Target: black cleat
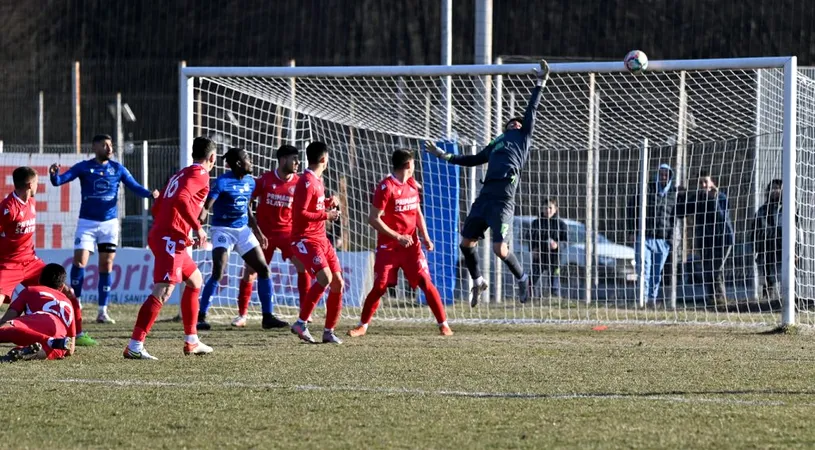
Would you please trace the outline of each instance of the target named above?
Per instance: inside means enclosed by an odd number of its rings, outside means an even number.
[[[285,321],[279,319],[272,314],[264,314],[262,321],[262,328],[265,329],[286,328],[289,327],[289,323]]]
[[[202,331],[207,331],[211,330],[211,326],[208,322],[204,321],[198,321],[196,326],[197,330]]]
[[[7,362],[9,363],[24,360],[30,360],[36,357],[42,349],[42,345],[39,343],[35,343],[28,346],[22,347],[17,347],[9,351],[5,357],[0,358],[0,362]]]

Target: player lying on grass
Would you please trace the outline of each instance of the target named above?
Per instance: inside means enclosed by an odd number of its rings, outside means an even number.
[[[283,258],[289,260],[297,270],[297,284],[300,303],[302,303],[312,282],[311,276],[300,261],[292,256],[292,205],[296,186],[300,177],[297,173],[300,166],[299,150],[290,145],[283,145],[277,151],[278,165],[276,169],[266,173],[258,178],[252,197],[258,199],[256,219],[259,228],[266,264],[270,264],[275,250],[279,249]],[[238,305],[238,315],[232,322],[232,326],[241,327],[246,326],[246,317],[251,296],[253,283],[258,276],[249,264],[245,264],[237,301]]]
[[[9,362],[32,359],[61,359],[74,353],[73,339],[76,335],[76,323],[75,312],[78,308],[76,298],[69,299],[63,292],[67,275],[65,270],[61,265],[52,263],[42,269],[37,285],[28,287],[22,291],[12,303],[0,321],[0,343],[12,343],[18,346],[10,351],[0,362]]]
[[[487,170],[483,185],[464,222],[460,247],[468,270],[474,282],[470,299],[471,306],[476,306],[482,293],[488,289],[488,284],[481,275],[475,247],[487,229],[492,229],[493,251],[507,266],[517,281],[520,302],[525,303],[531,296],[531,285],[528,274],[525,274],[521,265],[505,241],[513,223],[516,193],[521,172],[528,158],[542,88],[548,79],[549,71],[548,64],[542,60],[539,69],[535,70],[537,81],[523,117],[510,119],[506,125],[504,133],[494,139],[480,153],[473,155],[454,155],[446,153],[437,147],[430,141],[426,142],[426,151],[450,163],[469,167],[487,164]]]
[[[176,284],[184,282],[186,286],[181,296],[181,307],[185,338],[183,350],[185,355],[212,353],[212,348],[199,341],[196,328],[199,308],[199,296],[203,278],[196,264],[186,249],[194,243],[190,239],[190,231],[196,230],[197,246],[205,245],[207,236],[198,220],[202,207],[209,191],[209,173],[215,165],[217,147],[213,141],[205,137],[198,137],[193,141],[192,152],[193,164],[181,170],[172,176],[154,206],[155,221],[148,236],[148,245],[154,256],[153,290],[139,310],[130,341],[123,353],[124,358],[156,360],[144,348],[145,339],[156,320],[164,303],[170,298]]]
[[[420,205],[419,187],[413,176],[415,168],[415,157],[412,151],[397,149],[391,154],[393,172],[376,186],[368,222],[378,232],[375,259],[375,272],[374,285],[365,300],[359,325],[347,332],[350,337],[357,337],[365,335],[369,324],[383,296],[389,287],[396,286],[398,271],[402,270],[414,290],[418,286],[425,294],[427,302],[437,321],[441,334],[447,336],[454,334],[446,322],[446,316],[439,292],[431,280],[426,258],[421,248],[420,239],[428,251],[433,251],[433,244],[429,236]]]
[[[253,167],[247,151],[239,148],[230,148],[223,157],[230,169],[216,179],[199,218],[202,223],[206,220],[207,212],[212,209],[211,240],[213,245],[212,256],[213,260],[212,273],[203,289],[198,317],[198,329],[209,330],[211,326],[205,321],[211,298],[219,284],[228,260],[229,252],[235,247],[244,261],[258,276],[258,294],[262,308],[262,329],[289,327],[288,323],[279,319],[273,315],[272,285],[269,267],[266,263],[260,243],[267,240],[259,228],[251,209],[251,197],[255,189],[255,180],[252,174]]]
[[[300,305],[299,317],[290,329],[302,340],[309,343],[317,343],[308,330],[307,322],[326,289],[330,288],[326,304],[326,316],[322,341],[326,343],[340,344],[343,342],[334,334],[334,329],[339,320],[342,304],[343,280],[341,267],[335,251],[327,236],[325,224],[326,220],[337,221],[340,215],[336,199],[326,199],[322,176],[328,165],[328,148],[324,142],[311,142],[306,151],[309,167],[300,178],[295,189],[293,204],[292,244],[294,257],[316,277],[317,282],[312,285]]]
[[[33,237],[36,226],[36,202],[34,196],[38,187],[38,174],[30,167],[23,166],[15,169],[12,174],[15,190],[0,202],[0,274],[0,304],[9,302],[12,294],[18,285],[29,286],[38,284],[45,263],[35,254]],[[97,345],[96,341],[82,331],[81,309],[78,307],[75,313],[77,336],[76,345],[85,346]],[[62,288],[63,293],[70,298],[74,297],[70,288],[65,284]]]
[[[98,135],[93,138],[92,144],[95,157],[75,164],[63,174],[59,174],[60,164],[53,164],[49,170],[52,186],[60,186],[79,177],[82,197],[74,244],[74,256],[71,271],[71,285],[76,296],[80,299],[84,282],[85,270],[90,254],[98,250],[99,266],[98,289],[98,308],[97,323],[116,323],[108,314],[107,303],[110,292],[113,263],[119,239],[120,227],[118,213],[118,195],[120,183],[124,183],[131,191],[144,198],[158,197],[158,190],[150,191],[138,183],[124,165],[111,159],[113,155],[113,147],[111,137],[107,135]]]

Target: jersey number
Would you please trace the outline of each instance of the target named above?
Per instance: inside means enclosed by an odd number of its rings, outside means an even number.
[[[70,326],[72,321],[73,312],[72,307],[70,304],[55,299],[44,304],[42,309],[43,311],[60,317],[66,326]],[[54,297],[46,293],[42,292],[39,294],[49,297]]]
[[[170,178],[170,179],[164,193],[164,198],[170,198],[174,196],[178,190],[179,186],[179,180],[183,177],[183,173],[179,173]]]

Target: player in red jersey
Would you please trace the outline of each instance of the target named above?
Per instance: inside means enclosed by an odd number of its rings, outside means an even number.
[[[375,275],[374,286],[366,298],[358,326],[348,331],[348,336],[357,337],[365,335],[369,324],[383,296],[388,288],[396,285],[398,272],[401,268],[412,289],[419,287],[425,294],[429,306],[437,321],[441,335],[448,336],[453,334],[446,320],[446,316],[438,290],[432,283],[426,259],[419,242],[420,239],[428,251],[432,251],[433,247],[420,206],[419,186],[413,177],[415,166],[415,156],[413,151],[398,149],[391,156],[393,172],[377,185],[368,219],[369,223],[378,233],[375,263]]]
[[[36,202],[34,198],[38,185],[38,175],[31,167],[22,166],[15,169],[12,174],[15,190],[0,202],[0,303],[9,303],[11,296],[18,285],[29,286],[37,284],[45,263],[35,255],[33,235],[36,227]],[[97,345],[96,341],[82,331],[81,311],[77,308],[77,335],[76,344],[83,346]],[[74,298],[71,289],[66,284],[61,290],[70,298]]]
[[[76,321],[74,312],[78,309],[76,297],[69,298],[62,292],[67,275],[65,270],[60,264],[53,264],[44,265],[36,286],[30,286],[23,290],[10,305],[4,316],[0,320],[0,343],[13,343],[20,346],[11,350],[0,362],[9,362],[32,359],[61,359],[66,356],[70,356],[74,351],[73,339],[76,335]]]
[[[309,167],[300,178],[296,186],[292,208],[292,235],[293,256],[318,280],[309,289],[300,304],[300,312],[298,320],[294,323],[291,329],[301,339],[310,343],[316,342],[308,330],[307,322],[316,305],[325,292],[326,288],[330,289],[326,305],[326,317],[322,342],[338,344],[343,342],[334,334],[334,329],[339,319],[342,303],[343,280],[341,267],[337,255],[326,234],[325,220],[337,221],[340,216],[336,199],[326,199],[322,176],[327,167],[328,159],[328,148],[324,142],[312,142],[306,150]]]
[[[154,207],[155,220],[148,237],[148,244],[155,258],[153,275],[154,286],[151,294],[140,308],[130,341],[123,354],[126,359],[157,359],[145,351],[143,344],[163,305],[170,297],[176,284],[184,282],[186,286],[181,296],[182,320],[184,324],[185,342],[183,350],[185,355],[195,354],[200,355],[211,353],[213,349],[199,341],[196,329],[199,305],[199,296],[203,278],[187,249],[193,242],[188,235],[195,229],[197,245],[204,245],[207,237],[198,219],[209,190],[209,173],[215,165],[217,146],[210,138],[198,137],[193,141],[192,152],[193,164],[177,172],[168,182]]]
[[[296,174],[300,166],[299,152],[294,146],[284,145],[278,149],[276,156],[278,161],[278,168],[259,177],[252,197],[259,199],[255,216],[261,232],[260,240],[268,265],[271,261],[275,250],[279,249],[284,259],[288,259],[297,268],[298,278],[297,284],[301,304],[312,281],[311,276],[300,261],[292,257],[292,206],[295,188],[300,177]],[[238,315],[232,322],[232,326],[241,327],[246,326],[246,317],[251,296],[253,283],[257,277],[255,272],[245,264],[238,297]]]

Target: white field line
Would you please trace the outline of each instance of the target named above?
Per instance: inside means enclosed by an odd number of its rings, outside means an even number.
[[[746,400],[727,397],[713,397],[694,394],[686,396],[639,393],[626,394],[622,393],[581,393],[559,394],[513,392],[498,392],[447,390],[429,390],[409,388],[376,387],[329,385],[289,385],[270,383],[258,383],[228,382],[218,383],[170,381],[92,379],[71,378],[60,379],[6,380],[8,382],[34,382],[96,385],[122,387],[173,388],[256,389],[268,389],[302,391],[347,392],[393,395],[444,396],[483,399],[569,400],[593,399],[600,400],[636,400],[677,403],[770,406],[785,406],[789,403],[778,401]],[[803,406],[815,406],[815,404],[802,404],[796,403],[788,405]]]

